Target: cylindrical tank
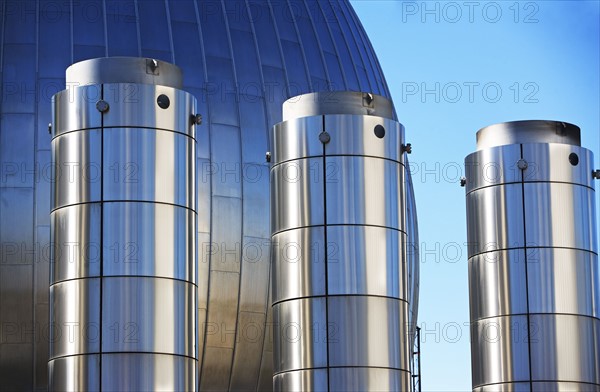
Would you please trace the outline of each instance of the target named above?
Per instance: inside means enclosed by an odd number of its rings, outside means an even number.
[[[67,89],[53,96],[52,143],[54,182],[51,218],[52,252],[50,279],[50,308],[51,336],[49,370],[49,390],[194,390],[197,384],[196,303],[197,299],[195,133],[195,98],[181,89],[181,72],[176,66],[152,59],[118,57],[86,60],[67,68]]]
[[[469,257],[470,313],[472,327],[472,378],[474,391],[600,391],[600,338],[598,262],[596,236],[592,152],[580,146],[580,129],[575,125],[552,121],[518,121],[489,126],[477,132],[477,151],[466,157],[466,192]]]
[[[283,121],[272,128],[271,205],[274,348],[274,390],[362,391],[367,390],[410,390],[410,355],[408,278],[406,260],[406,212],[404,127],[393,119],[391,102],[383,97],[361,92],[308,93],[288,100],[283,105]]]

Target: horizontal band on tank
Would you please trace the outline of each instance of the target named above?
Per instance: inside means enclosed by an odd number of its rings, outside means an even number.
[[[338,223],[335,224],[329,224],[325,225],[321,224],[317,225],[312,225],[300,226],[286,229],[278,231],[272,233],[272,237],[271,238],[278,234],[295,230],[302,229],[312,228],[325,227],[350,226],[358,226],[373,227],[392,230],[400,232],[407,235],[406,231],[397,228],[379,225],[368,224],[350,223],[346,224]]]
[[[186,280],[168,277],[148,275],[98,275],[94,276],[88,276],[84,277],[76,278],[65,279],[57,281],[51,283],[49,287],[52,287],[58,284],[66,282],[77,281],[83,281],[93,279],[120,278],[145,278],[166,280],[180,282],[184,283],[189,284],[197,288],[198,286],[197,284]]]
[[[182,205],[171,203],[159,201],[139,200],[99,200],[95,201],[83,202],[69,204],[65,205],[52,209],[50,213],[63,209],[63,208],[80,205],[98,204],[109,203],[142,203],[155,204],[168,205],[168,206],[184,208],[192,212],[197,215],[196,211],[184,205]]]
[[[478,321],[483,321],[495,318],[504,318],[516,316],[554,316],[552,315],[565,316],[575,317],[588,318],[594,320],[600,321],[600,317],[598,317],[582,314],[573,313],[555,312],[544,313],[536,312],[525,313],[519,312],[521,313],[501,314],[499,315],[482,317],[471,321],[471,323],[480,322]]]
[[[325,369],[325,370],[330,369],[346,369],[344,368],[353,369],[378,369],[391,370],[404,372],[410,374],[410,370],[398,368],[391,367],[375,366],[337,366],[333,365],[335,366],[322,367],[302,368],[296,369],[277,372],[273,372],[273,376],[300,371],[318,370]]]
[[[56,356],[51,358],[48,362],[59,359],[74,357],[88,356],[99,355],[105,356],[106,355],[134,354],[160,355],[161,355],[191,359],[191,360],[198,361],[197,358],[186,355],[169,353],[165,352],[137,351],[101,351],[99,352],[93,352],[73,354]]]
[[[560,383],[579,384],[599,387],[598,390],[600,390],[600,384],[594,383],[577,381],[565,380],[535,380],[529,380],[510,382],[503,382],[482,384],[474,385],[472,390],[475,392],[488,392],[484,390],[479,391],[478,388],[484,388],[490,386],[512,386],[516,384],[523,384],[527,386],[527,392],[545,391],[542,389],[536,389],[534,384],[543,383]],[[509,388],[507,389],[503,389],[493,390],[494,392],[505,391],[514,391],[518,392],[520,390],[516,389]],[[531,391],[529,388],[530,384],[533,384],[534,387]]]
[[[95,130],[99,130],[121,128],[135,130],[140,129],[144,129],[158,131],[162,131],[172,133],[178,135],[186,136],[191,139],[195,142],[197,142],[196,138],[189,135],[189,134],[177,131],[171,129],[150,127],[121,125],[116,126],[107,126],[84,128],[78,129],[64,132],[52,137],[51,141],[59,138],[62,136],[74,133]]]
[[[595,191],[593,187],[577,183],[557,181],[549,181],[535,180],[533,181],[519,181],[509,182],[491,185],[483,186],[472,190],[466,193],[466,196],[477,191],[485,189],[503,186],[507,185],[522,184],[540,184],[538,183],[547,184],[565,184],[574,186],[578,186],[589,189]],[[592,175],[590,172],[590,177]]]
[[[271,165],[271,169],[272,169],[283,164],[297,161],[301,161],[307,159],[321,158],[340,157],[359,157],[372,158],[379,159],[396,163],[402,166],[404,166],[403,162],[379,156],[365,155],[341,154],[328,154],[324,155],[320,154],[318,155],[314,155],[306,156],[298,158],[286,160],[275,163]]]
[[[588,249],[570,247],[556,246],[525,246],[523,247],[519,247],[497,248],[492,250],[476,253],[468,257],[468,261],[469,260],[480,255],[482,255],[502,251],[518,250],[539,249],[563,249],[587,252],[592,254],[598,256],[598,253]]]
[[[324,295],[305,296],[299,297],[289,298],[272,303],[271,307],[284,303],[299,300],[321,298],[330,298],[337,297],[335,298],[344,297],[364,297],[381,298],[386,299],[395,300],[409,304],[408,300],[395,297],[386,296],[369,294],[322,294]]]

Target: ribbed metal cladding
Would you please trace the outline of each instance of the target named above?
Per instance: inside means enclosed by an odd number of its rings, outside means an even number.
[[[196,99],[181,89],[181,72],[173,65],[152,59],[119,57],[88,60],[73,65],[67,69],[67,88],[53,97],[52,145],[54,177],[51,223],[52,246],[50,280],[50,334],[49,389],[54,391],[193,390],[197,387],[197,354],[196,334],[197,302],[195,127],[191,117],[196,111]]]
[[[391,103],[383,97],[354,92],[307,94],[289,99],[283,106],[283,121],[272,128],[271,205],[274,348],[274,390],[364,391],[369,390],[410,390],[409,354],[409,286],[406,259],[406,225],[404,127],[392,118]]]
[[[600,391],[600,339],[598,257],[593,178],[593,154],[580,146],[580,129],[572,124],[550,121],[520,121],[494,125],[484,128],[477,133],[478,150],[465,158],[467,178],[466,189],[469,261],[470,308],[472,327],[472,378],[474,391]]]

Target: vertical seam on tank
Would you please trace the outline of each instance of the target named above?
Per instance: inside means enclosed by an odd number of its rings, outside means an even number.
[[[290,12],[291,19],[298,42],[303,59],[304,67],[307,79],[309,91],[313,91],[313,88],[311,79],[311,75],[308,63],[301,36],[299,32],[296,19],[292,8],[289,0],[286,0],[287,7]]]
[[[325,277],[324,275],[325,283],[325,334],[327,375],[327,390],[330,391],[330,371],[329,338],[329,332],[328,295],[328,257],[327,214],[327,183],[326,148],[326,144],[322,143],[323,158],[322,162],[323,168],[322,167],[323,183],[323,217],[324,239],[324,267]],[[322,114],[322,132],[326,132],[326,116]]]
[[[266,341],[265,340],[268,328],[267,324],[269,308],[272,308],[270,299],[271,291],[271,271],[272,267],[271,262],[271,246],[269,246],[269,259],[267,277],[267,294],[265,304],[265,312],[264,316],[265,324],[263,330],[262,343],[259,361],[259,371],[254,390],[258,391],[260,386],[262,365],[264,357]],[[257,57],[257,61],[258,71],[260,76],[261,86],[265,85],[261,58],[253,19],[248,0],[243,1],[245,2],[250,27]],[[265,127],[267,146],[267,151],[270,151],[270,129],[268,116],[265,109],[266,103],[266,98],[263,90],[262,110],[262,114],[265,121]],[[267,175],[270,176],[270,169],[268,164],[267,166],[268,171]],[[269,236],[268,241],[271,242],[271,236]]]
[[[200,48],[204,70],[204,81],[208,80],[208,72],[206,62],[206,55],[204,51],[204,42],[202,32],[202,27],[200,23],[200,13],[198,10],[198,3],[194,0],[194,11],[196,14],[196,26],[198,26],[198,35],[200,42]],[[200,381],[202,378],[202,371],[204,367],[204,354],[206,350],[206,334],[202,333],[202,352],[200,352],[200,347],[198,347],[198,378],[196,382],[198,390],[200,389]],[[206,325],[208,318],[208,305],[210,302],[210,268],[212,260],[211,252],[209,252],[208,261],[208,277],[206,285],[206,302],[204,312],[204,320],[202,326]],[[212,243],[212,225],[213,221],[212,216],[212,175],[210,175],[209,188],[210,210],[207,214],[209,218],[208,241],[210,247]],[[212,127],[210,121],[207,121],[206,133],[208,137],[208,161],[212,162],[212,148],[210,140],[210,134]],[[205,100],[206,112],[206,117],[210,120],[210,106],[208,96]],[[204,95],[206,86],[200,89]],[[200,278],[198,275],[198,287],[200,287]],[[197,334],[203,328],[198,328]],[[197,309],[199,304],[195,304]],[[199,210],[200,205],[196,206]],[[197,160],[198,156],[193,158]]]
[[[530,390],[533,391],[532,365],[531,350],[530,323],[531,318],[530,314],[529,301],[528,266],[526,223],[525,198],[525,175],[524,170],[521,170],[522,211],[523,235],[524,263],[525,261],[525,278],[526,300],[526,314],[527,312],[526,320],[527,324],[526,333],[528,349],[528,366]],[[520,151],[521,159],[524,159],[523,152],[523,144],[520,144]]]
[[[342,67],[339,51],[328,22],[326,17],[325,12],[322,7],[320,2],[314,2],[321,12],[324,21],[325,21],[324,25],[325,25],[334,49],[337,60],[344,85],[340,90],[348,90],[348,83],[344,68]],[[326,70],[328,67],[326,61],[325,60],[325,64]]]
[[[348,52],[348,55],[351,61],[352,69],[354,69],[354,73],[356,77],[358,85],[358,89],[360,90],[361,88],[360,83],[360,79],[357,72],[356,65],[351,52],[347,41],[344,33],[341,26],[340,21],[337,15],[334,11],[332,7],[332,14],[337,22],[337,23],[340,28],[341,38],[345,44],[346,48]],[[349,87],[347,87],[347,89],[352,89]],[[330,7],[331,6],[331,2],[330,1]],[[337,3],[339,4],[339,0]],[[340,61],[339,57],[338,58]]]
[[[290,84],[289,77],[286,64],[285,63],[285,58],[283,52],[281,41],[281,38],[271,2],[271,0],[267,0],[267,4],[269,8],[269,12],[275,33],[278,48],[281,60],[281,66],[284,73],[286,84],[286,95],[289,95],[290,88]]]
[[[324,90],[331,90],[329,85],[331,82],[329,73],[326,64],[326,62],[321,44],[318,36],[313,18],[308,6],[306,3],[306,0],[302,2],[307,13],[307,18],[310,22],[317,45],[319,50],[319,54],[328,84]],[[311,91],[315,91],[311,89]]]
[[[103,282],[104,248],[103,238],[104,226],[104,209],[103,192],[104,178],[103,174],[104,162],[104,114],[100,112],[101,126],[100,163],[101,170],[100,173],[100,230],[99,234],[100,238],[100,268],[99,291],[99,328],[100,332],[99,337],[99,391],[102,391],[102,340],[103,334],[102,330],[103,318]],[[104,84],[100,84],[101,92],[101,99],[104,100]]]
[[[378,93],[373,90],[373,88],[367,72],[365,60],[358,44],[355,30],[351,26],[347,17],[346,12],[344,12],[344,6],[345,2],[338,2],[341,12],[341,16],[346,24],[348,29],[349,30],[354,43],[356,47],[359,59],[362,63],[362,65],[365,70],[366,81],[367,81],[369,88],[369,92],[374,93]],[[357,71],[357,76],[359,79],[359,85],[360,83],[360,78],[358,74],[358,69]],[[354,65],[357,61],[353,61]],[[344,33],[344,38],[346,35]],[[350,46],[348,43],[348,47]],[[348,42],[348,40],[345,41]],[[355,68],[356,69],[356,64]]]
[[[105,43],[104,48],[105,52],[105,56],[108,57],[108,20],[107,15],[106,0],[102,0],[103,16],[103,20],[104,24],[103,25],[104,41]]]
[[[164,0],[165,10],[165,15],[167,23],[167,28],[169,40],[170,49],[171,53],[171,60],[173,64],[177,64],[175,60],[175,54],[173,36],[172,26],[169,5],[169,0]],[[185,77],[185,74],[182,76]]]
[[[134,0],[135,21],[136,27],[137,49],[137,53],[138,57],[142,57],[141,33],[140,19],[139,14],[139,8],[138,1]]]
[[[234,328],[234,337],[232,355],[229,370],[228,390],[231,390],[231,382],[233,374],[234,361],[237,350],[238,329],[240,306],[243,263],[243,246],[244,242],[243,233],[244,211],[244,205],[243,200],[244,192],[243,179],[240,174],[241,209],[240,207],[241,215],[240,223],[241,225],[241,231],[238,238],[240,242],[240,254],[238,280],[238,288],[236,308]],[[243,173],[243,162],[241,126],[241,122],[239,92],[239,84],[237,76],[237,71],[233,47],[226,9],[225,0],[221,0],[221,7],[227,38],[229,45],[229,53],[231,58],[233,73],[233,78],[238,120],[238,131],[240,143],[239,155],[240,169],[240,173]]]
[[[358,19],[356,13],[350,4],[346,2],[347,15],[352,19],[353,23],[357,28],[353,31],[358,35],[363,46],[371,69],[373,71],[377,70],[379,75],[373,75],[377,86],[378,90],[377,92],[373,91],[371,92],[382,95],[383,90],[384,92],[382,81],[382,74],[377,67],[373,58],[375,54],[374,53],[374,49],[370,41],[367,36],[363,26]],[[369,71],[368,74],[372,74]]]

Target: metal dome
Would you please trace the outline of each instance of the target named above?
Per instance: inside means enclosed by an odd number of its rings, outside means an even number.
[[[272,390],[272,346],[269,273],[269,169],[264,156],[269,149],[268,130],[282,118],[282,104],[287,98],[309,92],[332,90],[366,91],[391,98],[383,74],[365,31],[348,1],[245,1],[105,0],[46,2],[6,0],[1,3],[2,21],[0,58],[2,82],[0,133],[0,156],[2,171],[0,186],[0,233],[2,245],[2,263],[0,267],[0,323],[3,335],[0,344],[0,383],[4,389],[47,390],[49,275],[51,159],[48,125],[51,120],[50,96],[65,88],[65,69],[75,62],[96,57],[133,56],[154,58],[177,64],[183,71],[183,89],[196,96],[205,121],[199,131],[197,157],[198,197],[198,327],[200,390]]]

